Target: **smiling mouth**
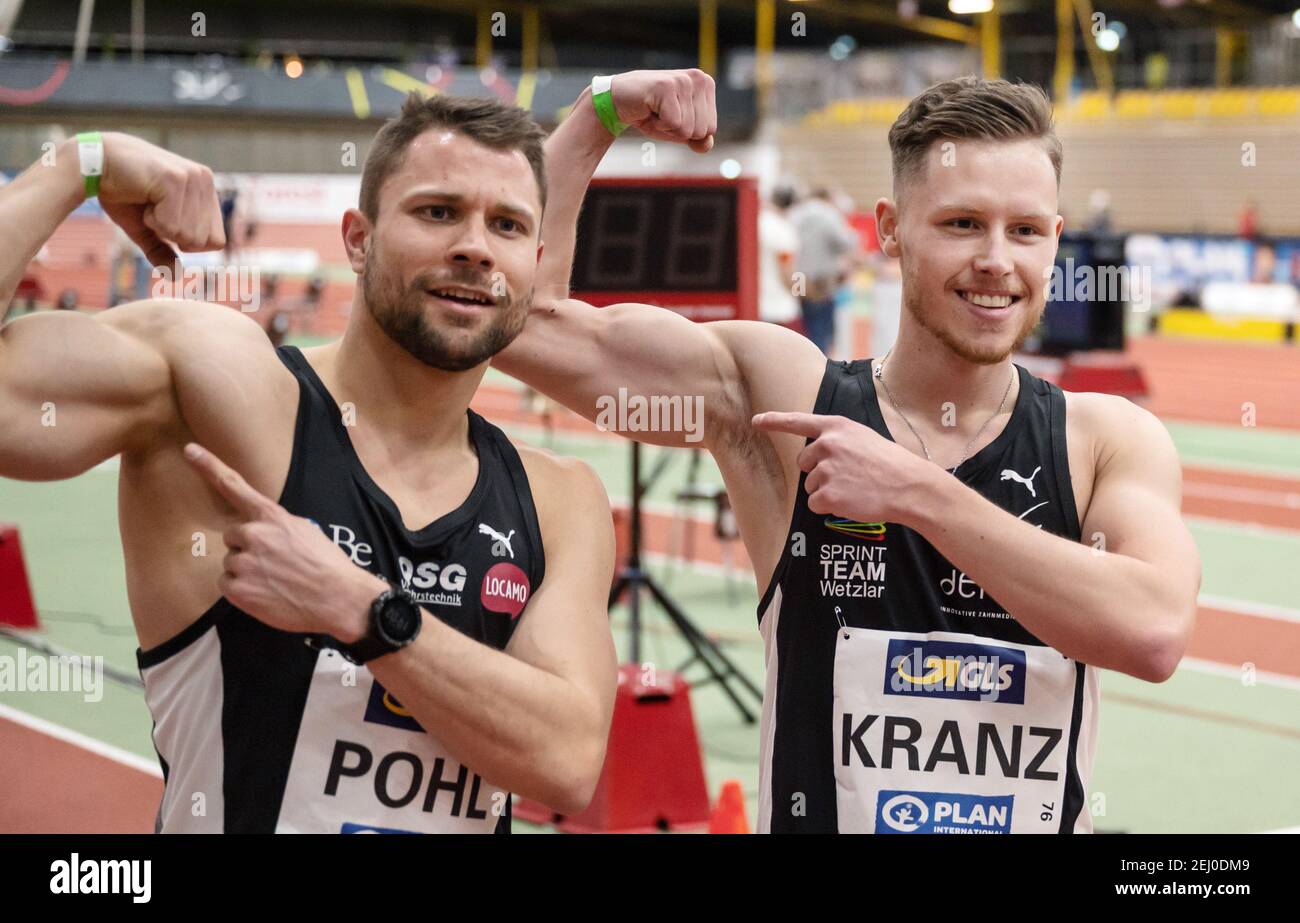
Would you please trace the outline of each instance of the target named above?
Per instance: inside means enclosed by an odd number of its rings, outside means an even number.
[[[493,300],[483,293],[469,289],[453,288],[428,288],[426,293],[447,301],[468,306],[489,306],[493,305]]]
[[[969,303],[978,307],[989,309],[1002,309],[1007,308],[1021,300],[1021,296],[1008,293],[995,294],[991,293],[980,293],[963,290],[957,290],[958,296]]]

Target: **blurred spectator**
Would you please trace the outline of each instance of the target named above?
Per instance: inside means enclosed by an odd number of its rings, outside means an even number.
[[[1271,243],[1257,239],[1255,243],[1252,264],[1251,282],[1257,284],[1274,284],[1277,268],[1277,250]]]
[[[902,312],[902,275],[899,261],[880,253],[876,261],[875,281],[872,290],[872,308],[870,356],[882,357],[891,350],[897,338]]]
[[[824,352],[829,352],[834,334],[835,294],[845,275],[845,257],[854,252],[858,239],[842,213],[832,202],[829,191],[819,187],[811,197],[790,210],[789,216],[798,231],[799,253],[796,264],[803,283],[801,310],[805,335]]]
[[[797,328],[800,315],[800,305],[792,290],[799,245],[798,231],[786,214],[796,199],[793,190],[786,185],[775,189],[770,200],[761,210],[759,221],[759,275],[758,308],[760,320]]]
[[[37,271],[47,264],[49,257],[48,245],[43,245],[31,261],[20,279],[10,303],[6,306],[0,304],[0,325],[16,315],[20,304],[24,306],[27,314],[37,310],[37,305],[45,299],[45,291]]]
[[[857,299],[855,280],[858,270],[868,267],[868,254],[878,249],[874,212],[860,212],[851,196],[841,191],[834,195],[832,202],[840,211],[855,237],[854,243],[841,259],[841,277],[835,293],[834,329],[831,348],[827,353],[833,359],[850,360],[856,357],[853,307]]]
[[[149,299],[152,267],[145,255],[120,226],[113,224],[113,237],[110,247],[110,307],[126,302]]]
[[[230,260],[236,245],[236,221],[238,202],[238,189],[232,177],[218,181],[218,197],[225,238],[224,254],[226,261]]]
[[[1254,240],[1258,234],[1258,215],[1256,203],[1252,200],[1247,200],[1238,217],[1239,236],[1246,240]]]

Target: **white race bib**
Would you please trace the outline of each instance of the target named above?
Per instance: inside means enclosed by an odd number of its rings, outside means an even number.
[[[914,634],[842,627],[838,630],[834,670],[833,731],[839,831],[844,832],[911,833],[1058,833],[1061,827],[1078,664],[1055,650],[957,633]]]

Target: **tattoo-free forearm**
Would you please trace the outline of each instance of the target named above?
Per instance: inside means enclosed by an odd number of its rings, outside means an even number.
[[[455,758],[496,785],[540,801],[565,814],[584,809],[602,764],[605,730],[600,704],[572,682],[473,640],[425,612],[420,635],[411,646],[368,663],[371,672]],[[379,578],[366,574],[362,581],[354,581],[338,595],[340,611],[336,624],[349,626],[335,630],[342,640],[355,641],[364,631],[364,614],[370,601],[387,586]]]
[[[53,152],[53,162],[38,161],[10,183],[0,188],[0,306],[7,305],[15,292],[27,266],[58,227],[84,199],[84,182],[80,174],[74,141],[61,143]]]
[[[1096,549],[1044,531],[1011,515],[947,474],[936,471],[933,488],[917,506],[913,527],[1038,639],[1073,659],[1158,682],[1171,675],[1182,654],[1195,606],[1195,589],[1180,586],[1180,578],[1138,558]]]
[[[552,132],[545,145],[545,157],[547,168],[547,199],[541,231],[544,247],[535,282],[535,297],[539,302],[567,298],[575,247],[577,219],[590,181],[614,138],[596,117],[589,86],[575,102],[567,118]]]

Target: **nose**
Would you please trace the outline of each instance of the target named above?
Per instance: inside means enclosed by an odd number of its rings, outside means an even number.
[[[459,233],[448,250],[447,257],[454,265],[484,271],[490,270],[494,265],[494,259],[487,242],[486,229],[483,222],[475,217],[458,223]]]
[[[1001,232],[995,232],[988,235],[986,244],[980,253],[975,258],[973,268],[979,273],[997,277],[1008,275],[1012,272],[1014,267],[1011,257],[1009,243]]]

